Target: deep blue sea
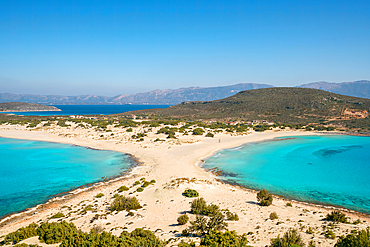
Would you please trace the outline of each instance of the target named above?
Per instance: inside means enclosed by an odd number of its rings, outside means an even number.
[[[237,148],[224,150],[207,159],[203,168],[217,168],[225,173],[220,177],[225,181],[258,190],[264,188],[275,194],[302,201],[340,206],[362,212],[370,213],[370,137],[364,137],[338,135],[334,136],[314,136],[279,138],[269,141],[248,144]]]
[[[0,217],[12,212],[17,212],[44,202],[49,199],[53,195],[71,190],[80,186],[103,180],[103,177],[113,177],[127,171],[134,163],[128,155],[116,152],[89,149],[84,147],[46,142],[0,138]]]
[[[30,115],[37,116],[41,116],[64,115],[103,115],[116,114],[131,111],[148,109],[163,108],[168,108],[170,105],[52,105],[62,110],[63,111],[50,111],[44,112],[40,111],[34,112],[5,112],[8,113],[12,113],[17,115],[32,116]]]

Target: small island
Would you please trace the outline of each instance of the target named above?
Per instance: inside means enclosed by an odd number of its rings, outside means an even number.
[[[62,111],[56,107],[52,106],[45,105],[32,103],[16,102],[8,102],[4,103],[0,103],[0,112],[19,112],[38,111]]]

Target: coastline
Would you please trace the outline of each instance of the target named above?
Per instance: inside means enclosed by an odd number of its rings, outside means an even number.
[[[144,210],[137,212],[137,218],[130,219],[121,213],[100,222],[104,224],[111,222],[108,228],[112,229],[125,223],[125,227],[130,230],[144,226],[151,230],[162,229],[161,238],[168,239],[177,235],[171,231],[176,230],[181,232],[182,226],[173,226],[180,212],[189,210],[189,200],[182,197],[181,192],[186,188],[193,188],[198,190],[207,201],[217,203],[236,211],[242,216],[241,223],[248,218],[253,223],[243,224],[229,222],[230,228],[240,233],[252,231],[261,220],[268,218],[267,213],[274,209],[283,218],[291,219],[283,225],[276,226],[276,222],[267,222],[265,228],[275,228],[265,234],[258,230],[259,237],[252,240],[255,246],[263,246],[269,243],[269,239],[283,233],[287,229],[293,226],[293,222],[298,222],[303,209],[324,214],[340,207],[326,206],[303,202],[299,202],[278,196],[274,196],[274,206],[260,209],[254,202],[256,191],[236,185],[232,185],[221,182],[211,173],[200,167],[199,163],[206,158],[223,149],[233,148],[253,142],[270,140],[276,137],[281,137],[303,135],[316,135],[316,133],[299,131],[288,131],[256,133],[240,136],[232,136],[224,134],[218,134],[215,138],[195,137],[192,143],[185,142],[180,145],[175,142],[163,144],[147,143],[123,143],[107,140],[90,140],[79,137],[64,137],[40,131],[18,130],[0,130],[0,137],[56,142],[87,147],[95,149],[116,151],[132,155],[142,164],[137,166],[125,176],[120,176],[114,179],[95,183],[90,188],[74,190],[56,200],[54,199],[30,209],[29,213],[24,212],[23,216],[19,214],[20,220],[12,219],[6,226],[7,217],[0,221],[0,236],[4,234],[42,219],[47,219],[56,212],[64,211],[63,206],[68,205],[76,205],[79,201],[93,198],[96,193],[101,191],[105,194],[113,193],[120,185],[130,185],[139,177],[144,177],[149,180],[154,178],[157,182],[154,186],[150,186],[141,193],[133,193],[143,202],[148,205]],[[87,232],[92,225],[86,222],[84,215],[74,223]],[[314,219],[307,219],[307,223],[321,225],[320,218],[303,211],[304,214]],[[369,216],[358,212],[349,212],[351,217],[359,217],[369,223]],[[184,182],[174,185],[172,181],[180,178],[196,178],[196,180]],[[291,209],[284,206],[288,202],[292,202],[295,206]],[[317,236],[317,238],[324,242],[330,241]],[[105,198],[105,203],[111,202],[111,198]],[[127,221],[134,222],[127,226]],[[165,212],[163,208],[169,208]],[[19,216],[7,216],[13,218]],[[249,209],[245,212],[243,208]]]
[[[224,150],[229,150],[238,149],[253,144],[257,144],[267,142],[273,142],[282,141],[290,139],[296,139],[296,137],[301,135],[296,136],[293,134],[289,136],[277,136],[272,139],[268,139],[251,142],[247,142],[239,146],[235,147],[228,148],[216,150],[211,154],[203,158],[195,164],[207,172],[212,173],[216,180],[233,186],[237,186],[257,193],[259,190],[248,186],[238,182],[229,178],[235,177],[239,174],[236,173],[223,171],[217,166],[209,168],[203,167],[207,159],[211,157]],[[285,199],[289,201],[293,201],[298,202],[305,203],[325,208],[332,209],[338,209],[346,212],[353,213],[367,217],[370,217],[370,212],[365,212],[358,210],[349,208],[345,206],[337,205],[323,202],[318,200],[313,200],[297,199],[293,196],[281,194],[274,192],[269,191],[270,194],[276,197]],[[349,133],[346,134],[344,133],[339,134],[327,132],[310,132],[313,134],[310,136],[325,136],[344,135],[360,137],[370,137],[367,135],[353,135]]]
[[[99,180],[95,182],[84,184],[74,188],[55,194],[49,195],[50,198],[43,202],[37,204],[28,208],[18,211],[11,212],[4,215],[0,215],[0,226],[9,219],[11,219],[15,217],[27,215],[31,213],[41,207],[41,208],[49,204],[65,200],[66,198],[78,195],[78,193],[86,191],[95,187],[103,186],[108,183],[108,184],[118,180],[124,179],[127,177],[131,176],[131,172],[136,168],[142,164],[134,156],[125,153],[125,155],[129,156],[131,163],[125,170],[121,172],[117,175],[110,176],[108,177],[104,176]],[[65,144],[68,145],[82,147],[88,149],[92,149],[98,151],[102,149],[95,149],[83,146],[74,145],[70,144]],[[0,138],[6,138],[1,136],[0,136]],[[45,140],[41,142],[46,142]]]

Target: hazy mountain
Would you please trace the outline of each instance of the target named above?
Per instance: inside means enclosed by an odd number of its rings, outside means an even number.
[[[104,104],[108,103],[109,97],[90,95],[71,96],[51,95],[43,95],[23,94],[0,93],[0,102],[25,102],[29,103],[52,104]]]
[[[275,86],[265,84],[243,83],[234,85],[229,86],[209,87],[204,88],[200,87],[193,87],[176,89],[160,90],[155,90],[147,92],[134,94],[123,94],[112,97],[91,95],[68,96],[54,95],[42,95],[22,94],[0,93],[0,102],[21,102],[47,104],[132,104],[176,104],[189,101],[210,101],[225,98],[236,94],[241,91],[255,89],[270,88]],[[345,95],[366,98],[370,98],[370,81],[360,81],[339,83],[317,82],[302,85],[298,87],[319,89]]]
[[[187,101],[204,101],[220,99],[233,95],[241,91],[245,90],[262,88],[273,87],[272,85],[263,84],[245,83],[241,83],[234,85],[229,86],[211,87],[205,88],[197,87],[183,88],[172,90],[173,89],[165,90],[156,90],[144,93],[140,93],[132,95],[120,95],[112,98],[111,101],[116,103],[129,103],[142,104],[146,103],[165,104],[176,104]]]
[[[59,111],[61,110],[53,106],[49,106],[40,104],[29,103],[19,102],[9,102],[7,103],[0,103],[0,112],[5,112],[14,111],[12,112],[19,111],[44,111]]]
[[[204,88],[199,87],[195,87],[175,89],[161,90],[156,90],[148,92],[129,95],[128,94],[124,94],[113,97],[90,95],[72,96],[50,95],[13,94],[9,93],[0,93],[0,102],[21,102],[49,104],[177,104],[186,101],[206,101],[224,98],[235,94],[244,90],[272,87],[273,85],[248,83],[235,84],[237,85]]]
[[[228,119],[257,120],[268,120],[283,123],[318,123],[326,120],[339,121],[345,121],[349,119],[358,119],[367,125],[369,121],[367,110],[368,111],[370,107],[370,99],[359,98],[337,94],[317,89],[303,88],[296,88],[277,87],[273,88],[268,88],[252,90],[246,90],[227,98],[213,101],[200,101],[186,102],[164,109],[155,109],[124,113],[121,115],[128,115],[132,114],[141,115],[150,115],[196,119],[220,119],[224,120]]]
[[[332,83],[321,81],[323,82],[317,82],[306,84],[304,84],[298,87],[321,89],[327,91],[345,95],[359,97],[366,98],[370,98],[370,81],[364,80],[360,80],[362,81],[347,82],[339,83]]]

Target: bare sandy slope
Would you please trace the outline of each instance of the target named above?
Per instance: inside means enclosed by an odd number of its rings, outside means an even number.
[[[65,130],[54,128],[29,131],[22,127],[6,126],[0,126],[0,136],[5,137],[66,143],[100,149],[117,151],[132,154],[142,163],[127,176],[111,181],[97,184],[91,188],[75,190],[72,194],[35,208],[31,213],[23,213],[3,219],[0,223],[0,236],[8,233],[34,222],[45,221],[56,213],[62,212],[67,216],[61,219],[74,222],[82,231],[88,231],[93,227],[99,226],[118,235],[124,229],[130,231],[138,227],[143,227],[151,230],[163,239],[175,238],[168,246],[175,245],[182,230],[188,226],[178,226],[176,219],[182,214],[187,213],[191,219],[196,218],[189,213],[191,199],[182,196],[182,192],[187,188],[195,189],[210,203],[214,203],[239,215],[240,221],[228,221],[229,229],[235,230],[239,233],[250,233],[249,240],[252,246],[264,246],[270,243],[270,239],[282,234],[290,228],[300,229],[302,236],[306,242],[312,239],[319,246],[333,246],[337,239],[333,240],[325,238],[322,234],[325,230],[322,226],[329,226],[328,222],[322,220],[332,209],[305,203],[290,201],[294,207],[285,206],[288,201],[282,198],[274,197],[273,205],[268,207],[261,207],[256,202],[256,193],[250,190],[230,185],[217,181],[214,175],[205,171],[197,166],[201,160],[219,150],[238,146],[248,142],[253,142],[272,139],[276,137],[299,135],[312,135],[313,133],[298,131],[284,131],[265,133],[253,133],[241,136],[231,136],[227,134],[218,134],[213,138],[189,136],[180,136],[178,140],[161,142],[152,142],[159,135],[149,134],[144,142],[131,141],[124,132],[114,131],[116,137],[104,137],[98,138],[99,134],[89,130]],[[119,194],[136,196],[144,207],[136,211],[134,216],[128,216],[126,211],[115,213],[107,214],[113,196],[121,185],[131,187],[129,191]],[[369,219],[366,215],[350,212],[345,212],[353,220],[359,219],[364,222],[358,225],[344,224],[337,224],[333,230],[336,236],[346,234],[354,229],[363,229],[369,226]],[[136,192],[137,186],[133,186],[134,182],[144,177],[147,181],[154,179],[156,183],[147,187],[143,192]],[[276,220],[269,220],[270,212],[276,212],[280,217]],[[305,233],[309,226],[313,229],[313,234]],[[104,196],[96,200],[95,195],[101,192]],[[96,220],[92,219],[97,214],[105,215]],[[92,206],[93,210],[83,211],[88,205]],[[34,239],[30,241],[38,242]]]

